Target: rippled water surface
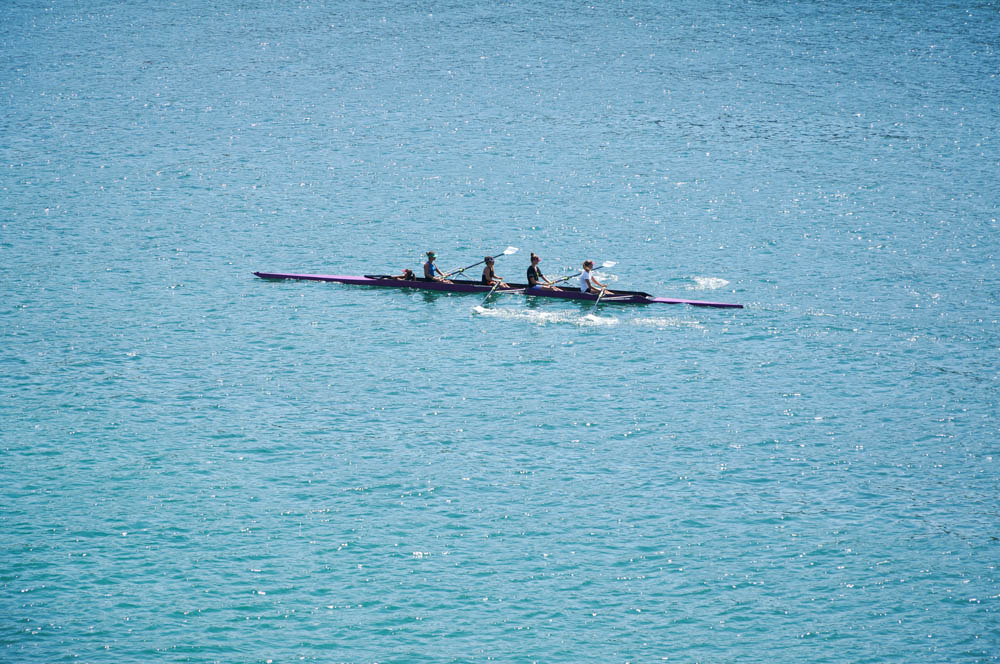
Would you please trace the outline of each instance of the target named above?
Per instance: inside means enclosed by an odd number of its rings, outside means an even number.
[[[0,10],[0,660],[12,662],[992,662],[1000,658],[998,379],[998,4],[906,2],[340,3],[121,3],[11,0]],[[603,273],[611,285],[665,296],[743,302],[744,310],[584,304],[500,296],[479,309],[480,297],[255,279],[252,270],[357,274],[418,269],[423,251],[434,249],[447,270],[510,246],[522,251],[497,260],[497,273],[520,281],[533,250],[550,276],[571,274],[584,258],[618,263]]]

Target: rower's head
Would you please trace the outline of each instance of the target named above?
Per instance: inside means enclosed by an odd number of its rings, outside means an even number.
[[[584,268],[589,271],[593,268],[594,264],[592,260],[585,260],[583,264]]]
[[[541,259],[536,254],[532,253],[531,253],[530,257],[530,261],[532,265],[537,264]]]
[[[432,251],[427,251],[426,254],[429,260],[433,261],[436,257],[435,253]]]
[[[486,256],[484,259],[485,263],[489,264],[493,264],[495,262],[494,261],[493,257],[489,256]]]

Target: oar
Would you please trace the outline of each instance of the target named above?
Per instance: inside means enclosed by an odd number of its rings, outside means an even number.
[[[607,289],[603,287],[600,292],[595,302],[595,304],[591,312],[592,315],[596,312],[598,304],[599,304]]]
[[[554,285],[566,281],[575,277],[579,276],[583,272],[578,272],[578,273],[557,279],[556,281],[550,282]],[[604,269],[613,267],[618,263],[614,261],[604,261],[599,267],[599,269],[604,268]]]
[[[443,278],[448,278],[454,275],[463,273],[467,269],[474,267],[485,262],[485,259],[477,262],[471,265],[454,270],[444,275]],[[503,252],[492,257],[494,259],[504,255],[510,255],[515,253],[518,251],[518,247],[508,246]]]
[[[502,282],[498,279],[482,302],[478,307],[482,308],[498,288]]]

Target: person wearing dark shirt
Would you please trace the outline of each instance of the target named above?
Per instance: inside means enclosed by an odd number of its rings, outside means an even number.
[[[483,285],[503,287],[506,288],[507,284],[499,277],[494,273],[494,259],[488,255],[484,260],[485,266],[482,274],[482,278],[481,282]]]
[[[546,278],[541,272],[538,265],[541,259],[532,252],[530,259],[531,263],[527,271],[527,279],[530,288],[543,288],[550,289],[555,288],[551,281]]]

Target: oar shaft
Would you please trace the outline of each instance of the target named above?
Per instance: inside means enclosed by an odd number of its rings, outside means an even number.
[[[596,311],[597,307],[600,302],[606,291],[606,288],[602,288],[596,300],[595,299],[594,310]]]
[[[584,273],[582,271],[575,274],[560,278],[555,281],[551,282],[552,285],[564,282],[579,276]],[[612,261],[605,261],[600,267],[595,269],[611,268],[618,263]]]
[[[498,280],[493,286],[492,288],[484,299],[480,306],[480,307],[484,306],[489,299],[496,291],[502,282]]]
[[[447,278],[453,275],[462,273],[466,270],[484,263],[486,259],[483,259],[473,264],[458,269],[448,273],[444,275],[444,278]],[[508,253],[505,249],[505,251],[490,257],[495,259]]]
[[[479,265],[485,262],[485,259],[478,262],[455,270],[448,273],[444,275],[444,279],[450,277],[454,275],[464,273],[466,270]],[[496,259],[496,256],[492,257]]]
[[[564,277],[558,279],[550,283],[553,285],[561,283],[580,276],[583,272],[578,272],[577,274],[571,275]]]

